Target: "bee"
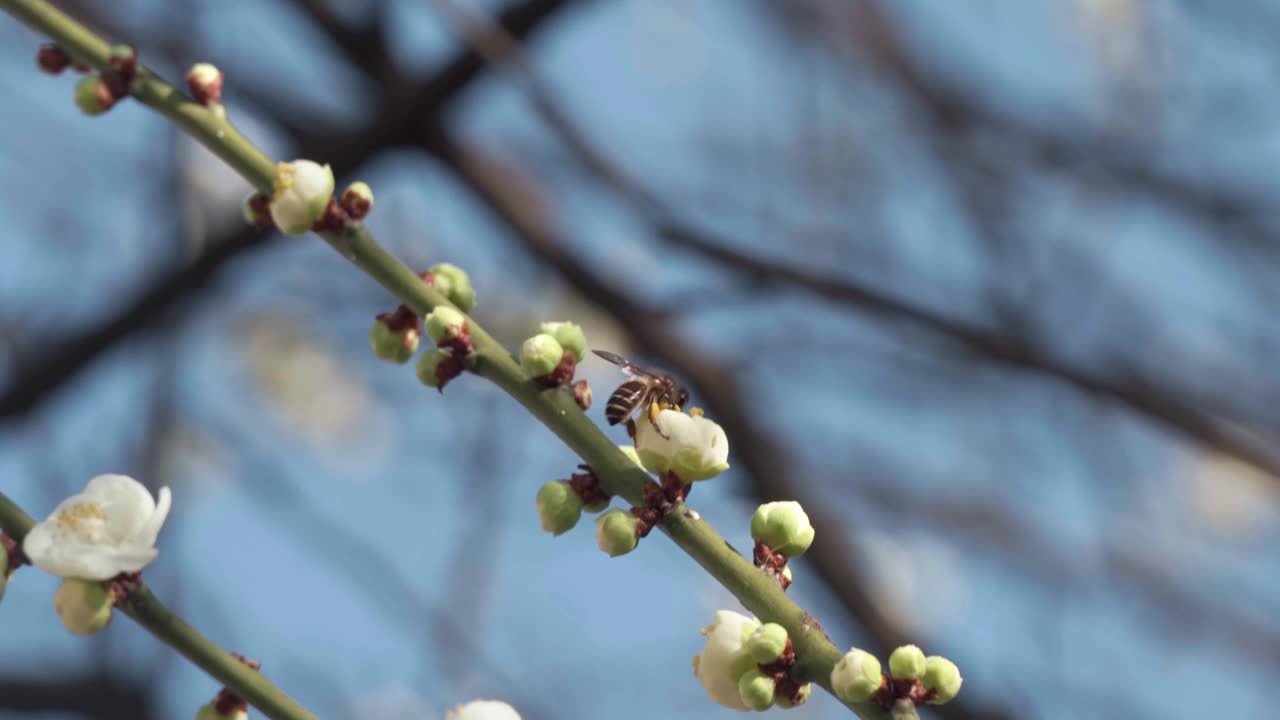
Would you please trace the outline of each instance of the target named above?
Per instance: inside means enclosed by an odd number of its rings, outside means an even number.
[[[612,426],[624,421],[628,422],[628,431],[634,436],[634,425],[630,418],[637,410],[644,409],[650,422],[655,423],[661,409],[680,409],[688,400],[688,391],[669,375],[662,375],[643,369],[619,355],[607,351],[593,350],[595,354],[608,361],[621,367],[631,378],[620,384],[607,401],[605,414],[607,422]]]

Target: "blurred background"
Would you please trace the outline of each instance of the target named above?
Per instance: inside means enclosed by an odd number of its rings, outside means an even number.
[[[1280,662],[1278,530],[1280,225],[1275,209],[1280,5],[1202,0],[795,0],[479,0],[172,2],[58,3],[174,81],[196,60],[221,67],[230,117],[274,158],[311,157],[374,186],[378,203],[367,223],[388,248],[417,270],[445,260],[468,269],[480,295],[476,318],[513,348],[543,320],[576,319],[594,345],[676,373],[730,436],[732,471],[696,492],[691,504],[738,548],[749,547],[748,514],[759,501],[799,498],[819,531],[789,593],[823,622],[837,644],[886,652],[905,640],[958,661],[967,682],[958,701],[926,715],[951,719],[1272,717]],[[239,220],[246,184],[156,115],[130,102],[92,120],[71,105],[74,76],[44,77],[33,66],[41,37],[0,16],[0,223],[0,488],[39,518],[95,474],[120,471],[173,490],[176,505],[146,578],[159,595],[222,645],[260,660],[271,678],[323,718],[418,720],[479,696],[509,700],[528,718],[731,718],[708,701],[689,668],[714,609],[739,605],[661,536],[621,560],[602,556],[586,522],[561,539],[540,532],[532,498],[541,482],[570,474],[578,459],[508,397],[478,378],[460,378],[442,397],[370,354],[365,338],[374,316],[397,302],[316,238],[257,234]],[[26,570],[12,580],[0,611],[0,719],[189,718],[219,687],[125,618],[90,640],[68,636],[49,606],[55,579]],[[598,419],[619,372],[595,359],[579,370],[594,386]],[[794,718],[847,718],[834,699],[817,692]]]

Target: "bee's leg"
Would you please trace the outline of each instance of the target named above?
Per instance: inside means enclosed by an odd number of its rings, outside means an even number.
[[[662,432],[661,428],[657,425],[657,419],[663,407],[656,401],[650,403],[648,410],[648,420],[658,434],[665,439],[671,439],[668,435]]]
[[[625,426],[628,434],[634,444],[636,436],[636,425],[634,420],[630,418],[627,418]]]

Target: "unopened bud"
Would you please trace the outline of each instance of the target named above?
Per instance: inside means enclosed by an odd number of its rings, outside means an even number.
[[[339,203],[353,219],[363,219],[373,207],[374,199],[372,191],[369,185],[361,181],[350,183],[340,196]]]
[[[749,709],[759,711],[765,710],[773,704],[776,684],[773,678],[765,674],[758,669],[752,668],[744,673],[738,680],[738,687],[741,700]]]
[[[525,371],[533,378],[539,378],[549,375],[557,369],[565,352],[556,339],[549,334],[541,333],[526,340],[521,347],[520,362]]]
[[[764,503],[756,510],[751,519],[751,531],[753,538],[768,545],[771,550],[789,558],[801,556],[812,543],[815,533],[807,515],[798,502],[792,501]]]
[[[891,675],[896,679],[910,680],[919,678],[924,675],[926,667],[926,657],[920,648],[914,645],[907,645],[896,648],[889,657],[889,666]]]
[[[809,698],[812,692],[812,683],[806,683],[798,688],[792,696],[776,695],[775,702],[778,707],[785,709],[796,707],[805,703]]]
[[[569,322],[547,322],[541,324],[540,329],[542,333],[550,335],[556,339],[563,349],[574,354],[578,363],[583,360],[587,352],[587,344],[584,333],[581,327],[575,323]]]
[[[54,609],[66,628],[75,635],[88,635],[96,633],[106,626],[112,616],[113,600],[101,582],[72,578],[66,578],[54,594]]]
[[[45,44],[40,47],[37,56],[38,67],[45,73],[56,75],[64,71],[72,63],[69,55],[59,46],[55,44]]]
[[[928,701],[933,704],[943,704],[954,698],[958,693],[962,685],[963,681],[957,666],[951,661],[944,657],[938,656],[931,656],[926,659],[925,670],[922,681],[925,688],[934,692],[934,696]]]
[[[566,480],[556,480],[544,484],[539,490],[536,497],[536,505],[542,529],[558,536],[573,528],[580,519],[583,508],[582,500]]]
[[[584,411],[590,408],[592,400],[592,392],[587,380],[583,379],[572,384],[572,389],[575,401],[579,408]]]
[[[425,330],[431,339],[438,344],[448,342],[459,338],[468,332],[466,318],[462,313],[448,306],[440,305],[433,309],[431,313],[427,315],[424,321]]]
[[[186,77],[188,88],[193,99],[200,104],[208,106],[219,103],[224,81],[222,73],[216,66],[208,63],[197,63],[190,68]]]
[[[779,659],[785,651],[788,640],[788,635],[784,627],[774,623],[766,623],[756,630],[747,641],[746,647],[751,656],[757,663],[764,664],[772,663]]]
[[[468,312],[474,307],[476,300],[476,295],[468,274],[458,266],[448,263],[441,263],[434,266],[422,276],[424,280],[442,294],[453,304],[464,312]]]
[[[604,513],[595,519],[595,532],[597,543],[600,549],[612,557],[622,555],[631,552],[638,545],[637,528],[637,521],[633,514],[625,510],[615,508]]]
[[[103,114],[114,105],[115,99],[106,83],[99,77],[95,75],[87,75],[77,82],[74,96],[77,107],[86,115],[93,116]]]
[[[416,374],[419,380],[425,385],[436,388],[442,392],[449,381],[461,374],[463,367],[462,360],[445,348],[434,348],[422,356],[416,366]]]
[[[869,700],[880,688],[883,682],[881,665],[876,656],[854,647],[842,657],[833,668],[830,678],[833,691],[840,700],[859,703]]]

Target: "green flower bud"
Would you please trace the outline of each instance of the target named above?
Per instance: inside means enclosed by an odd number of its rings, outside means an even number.
[[[926,657],[920,648],[914,645],[907,645],[896,648],[890,656],[889,661],[890,674],[895,678],[907,680],[920,678],[924,675],[926,666]]]
[[[638,543],[636,518],[628,511],[616,508],[608,511],[596,518],[595,523],[595,532],[597,543],[601,550],[613,557],[628,553],[635,549]]]
[[[79,635],[88,635],[96,633],[106,626],[112,615],[113,601],[101,582],[84,580],[76,578],[66,578],[54,594],[54,609],[65,626],[71,633]]]
[[[764,503],[754,513],[751,520],[751,530],[753,538],[768,545],[771,550],[778,552],[789,558],[800,556],[806,551],[812,542],[815,533],[806,514],[798,503],[794,501]]]
[[[464,312],[468,312],[474,307],[476,296],[469,275],[459,267],[448,263],[441,263],[432,267],[429,271],[432,285],[443,294],[456,306]]]
[[[929,702],[933,704],[943,704],[951,700],[958,694],[963,681],[957,666],[945,657],[939,656],[931,656],[926,659],[923,683],[926,689],[934,691],[935,695]]]
[[[451,307],[442,305],[435,308],[424,318],[424,323],[427,334],[437,343],[444,342],[455,339],[462,335],[466,326],[466,318],[462,313]]]
[[[119,66],[125,63],[136,62],[136,50],[130,46],[123,44],[112,45],[109,51],[108,62],[114,66]]]
[[[86,115],[95,116],[104,113],[112,107],[115,101],[110,90],[100,77],[93,75],[89,75],[80,79],[76,84],[74,96],[76,106]]]
[[[574,353],[577,361],[581,363],[587,352],[588,346],[582,328],[577,324],[570,322],[547,322],[541,324],[540,329],[542,333],[550,335],[558,341],[564,350]]]
[[[536,504],[541,523],[542,529],[558,536],[573,528],[579,520],[583,509],[583,502],[567,481],[558,480],[545,483],[539,490],[536,497]]]
[[[831,682],[834,694],[843,701],[858,703],[867,701],[879,690],[883,682],[881,665],[876,656],[854,647],[836,663],[831,674]]]
[[[348,185],[341,195],[339,201],[340,205],[354,218],[361,219],[365,217],[373,207],[374,199],[372,191],[369,185],[361,181],[357,181]]]
[[[767,709],[774,702],[775,682],[772,677],[766,675],[756,668],[752,668],[743,674],[738,681],[738,689],[741,700],[749,709],[759,711]]]
[[[228,713],[223,713],[218,710],[215,702],[210,702],[200,708],[195,717],[195,720],[247,720],[248,716],[247,711],[238,707],[234,708]]]
[[[772,663],[779,659],[785,651],[788,640],[787,632],[782,626],[772,623],[766,623],[756,630],[748,640],[746,646],[749,653],[756,662],[762,664]]]
[[[785,709],[796,707],[805,703],[809,698],[812,692],[812,683],[806,683],[799,688],[795,698],[780,696],[775,697],[775,702],[778,707]]]
[[[290,163],[278,163],[269,206],[271,216],[278,229],[287,234],[305,234],[323,217],[333,194],[335,181],[330,165],[322,165],[306,159],[300,159]]]
[[[441,389],[458,374],[457,361],[448,350],[441,348],[433,348],[419,359],[416,368],[416,376],[424,385]]]
[[[223,85],[223,76],[217,67],[208,63],[197,63],[190,67],[186,77],[188,88],[193,98],[199,103],[205,105],[212,105],[220,102],[220,95]]]
[[[411,327],[398,330],[394,330],[381,320],[376,320],[370,330],[368,337],[370,346],[376,357],[382,360],[395,363],[406,363],[416,352],[419,345],[419,331],[415,328]]]
[[[550,335],[544,333],[533,336],[524,342],[521,349],[520,360],[522,366],[532,377],[537,378],[551,374],[559,365],[564,354],[564,350],[556,339]]]

